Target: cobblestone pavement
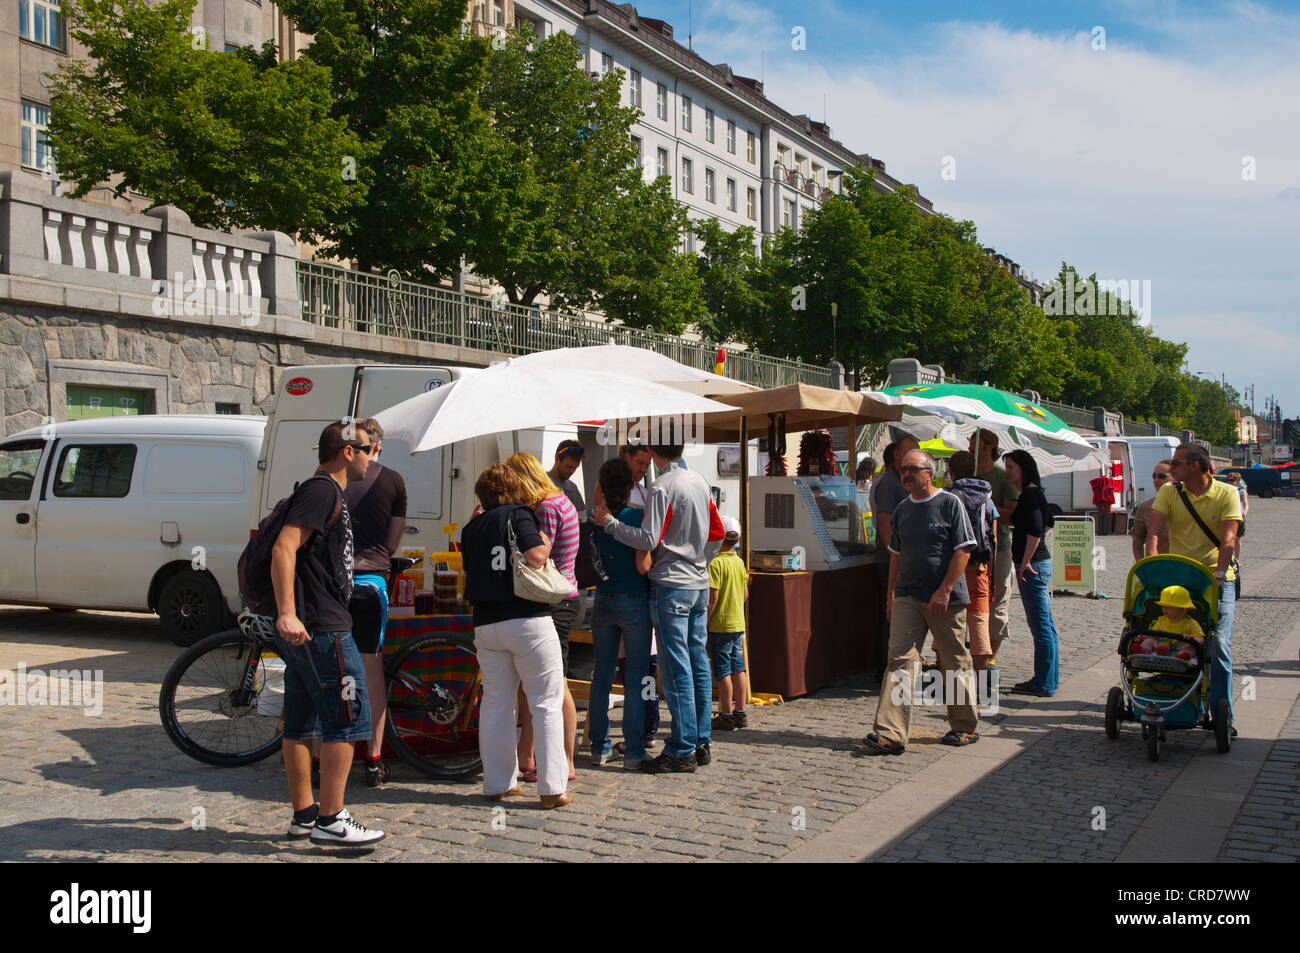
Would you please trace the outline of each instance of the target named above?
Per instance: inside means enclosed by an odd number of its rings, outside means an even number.
[[[937,743],[947,724],[934,710],[917,709],[912,748],[901,758],[861,758],[855,750],[875,711],[876,697],[871,680],[858,676],[786,705],[751,710],[750,729],[715,736],[713,765],[688,775],[654,777],[623,771],[618,763],[591,770],[580,760],[572,807],[546,813],[524,802],[507,802],[504,817],[479,798],[479,783],[434,783],[397,762],[387,785],[369,790],[355,771],[348,792],[349,809],[364,823],[390,832],[366,860],[547,861],[766,860],[779,858],[900,783],[954,753]],[[240,769],[218,769],[194,762],[170,745],[157,719],[157,686],[178,650],[161,636],[155,620],[141,615],[0,607],[0,669],[102,669],[105,693],[103,714],[92,718],[73,708],[29,706],[10,709],[0,723],[0,860],[320,860],[324,852],[281,839],[288,818],[283,772],[276,758]],[[1103,737],[1100,698],[1092,708],[1070,710],[1035,732],[1042,738],[876,854],[880,860],[1113,860],[1154,804],[1193,757],[1216,757],[1200,732],[1171,733],[1158,764],[1148,762],[1133,730],[1114,743]],[[1249,587],[1250,569],[1291,548],[1300,534],[1300,502],[1255,501],[1246,559],[1247,596],[1238,605],[1234,647],[1239,674],[1258,669],[1296,618],[1300,563],[1291,563],[1255,592]],[[1131,562],[1127,537],[1103,537],[1108,566],[1099,577],[1109,600],[1062,596],[1055,601],[1064,680],[1111,656],[1119,630],[1123,579]],[[1248,850],[1293,859],[1282,839],[1296,833],[1297,717],[1295,711],[1224,846],[1228,860]],[[999,657],[1004,685],[1029,677],[1032,655],[1021,609],[1013,605],[1013,637]],[[1053,702],[1005,696],[992,725],[1010,725],[1028,703],[1041,713]],[[1096,805],[1107,805],[1107,831],[1090,829]]]
[[[1221,857],[1225,861],[1260,861],[1297,863],[1300,859],[1300,700],[1293,707],[1279,739],[1274,743],[1267,762],[1261,771],[1250,794],[1242,806],[1225,842]]]

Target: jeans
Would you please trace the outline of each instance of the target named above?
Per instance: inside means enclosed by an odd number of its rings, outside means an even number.
[[[361,658],[350,632],[312,632],[310,640],[298,646],[291,645],[276,631],[275,646],[285,664],[284,683],[284,738],[305,741],[318,739],[326,743],[366,741],[371,738],[371,715]]]
[[[1219,597],[1219,623],[1215,630],[1216,655],[1210,673],[1208,701],[1212,718],[1215,704],[1219,698],[1227,698],[1229,705],[1229,715],[1232,716],[1232,675],[1231,642],[1235,604],[1235,582],[1226,580],[1220,584]]]
[[[1033,688],[1048,694],[1054,694],[1059,686],[1059,659],[1058,638],[1051,611],[1050,590],[1052,571],[1051,557],[1031,563],[1031,567],[1037,574],[1020,579],[1017,568],[1018,586],[1034,645],[1034,674],[1027,684]]]
[[[708,632],[708,652],[715,679],[720,681],[732,675],[746,672],[743,639],[746,634],[742,631],[724,633]]]
[[[690,590],[673,588],[653,583],[651,595],[651,617],[657,633],[664,693],[672,718],[671,734],[665,745],[665,754],[683,759],[693,754],[697,748],[710,742],[712,703],[712,679],[707,654],[707,609],[708,589]]]
[[[608,699],[617,662],[620,638],[624,644],[626,655],[622,730],[625,743],[625,758],[630,765],[644,760],[646,755],[644,688],[649,675],[651,637],[648,594],[636,595],[598,591],[595,596],[591,626],[594,660],[588,707],[588,724],[592,754],[608,754],[612,749],[609,731]]]

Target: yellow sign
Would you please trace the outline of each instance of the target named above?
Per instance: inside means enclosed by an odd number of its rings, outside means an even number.
[[[1075,589],[1095,591],[1095,583],[1093,559],[1094,537],[1094,524],[1091,517],[1081,518],[1058,517],[1053,528],[1051,549],[1053,562],[1053,570],[1051,584],[1053,589]]]
[[[453,523],[447,524],[442,527],[441,532],[447,535],[451,535],[459,531],[459,524],[454,522]]]

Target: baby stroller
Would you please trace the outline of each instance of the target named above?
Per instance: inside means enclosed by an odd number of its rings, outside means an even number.
[[[1110,689],[1105,710],[1105,733],[1111,740],[1118,737],[1122,721],[1139,721],[1151,761],[1158,760],[1160,743],[1166,740],[1166,729],[1213,728],[1219,753],[1230,750],[1230,721],[1228,700],[1220,698],[1211,714],[1207,710],[1210,665],[1215,657],[1214,629],[1218,621],[1218,587],[1213,574],[1197,561],[1178,555],[1157,555],[1138,560],[1130,570],[1126,585],[1124,607],[1125,624],[1117,651],[1121,657],[1121,684]],[[1162,612],[1156,601],[1167,586],[1183,586],[1190,595],[1195,608],[1188,611],[1206,634],[1205,644],[1198,647],[1194,641],[1171,633],[1154,631],[1152,627]],[[1146,635],[1192,645],[1195,657],[1187,661],[1170,655],[1141,654],[1138,644]]]

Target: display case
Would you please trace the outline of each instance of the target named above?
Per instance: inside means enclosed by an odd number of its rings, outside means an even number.
[[[753,477],[749,483],[751,551],[791,552],[800,547],[804,555],[804,568],[808,570],[839,569],[868,563],[874,544],[873,529],[866,517],[868,506],[854,481],[846,477],[785,477]]]

